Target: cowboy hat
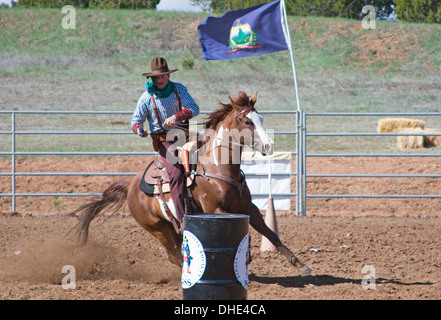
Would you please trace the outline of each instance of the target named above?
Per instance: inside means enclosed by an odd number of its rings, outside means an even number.
[[[141,74],[145,77],[151,77],[158,76],[166,74],[169,74],[178,70],[179,69],[175,69],[169,70],[166,59],[161,57],[156,57],[152,59],[151,64],[151,72]]]

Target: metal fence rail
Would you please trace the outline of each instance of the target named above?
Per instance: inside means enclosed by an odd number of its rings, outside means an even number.
[[[394,153],[308,153],[306,146],[306,137],[382,137],[405,136],[441,136],[441,134],[429,133],[359,133],[337,132],[325,133],[321,132],[309,132],[307,126],[307,119],[313,117],[412,117],[422,117],[426,116],[435,117],[441,117],[441,113],[307,113],[300,111],[299,136],[301,149],[296,151],[301,155],[298,158],[299,178],[301,188],[298,199],[297,214],[302,215],[306,214],[306,198],[380,198],[389,199],[396,198],[400,199],[413,198],[428,198],[430,199],[441,198],[441,194],[426,194],[422,195],[410,194],[395,194],[391,195],[377,194],[308,194],[306,191],[306,185],[309,178],[325,177],[330,178],[402,178],[410,179],[415,178],[441,178],[441,174],[308,174],[306,170],[308,157],[410,157],[419,157],[423,158],[434,157],[441,157],[441,154],[427,153],[414,153],[416,154],[402,153],[398,154]]]
[[[307,143],[307,137],[320,137],[324,138],[337,137],[380,137],[407,136],[441,136],[441,134],[427,133],[406,134],[398,133],[378,133],[322,132],[310,132],[308,125],[311,118],[324,117],[406,117],[419,116],[441,117],[441,113],[308,113],[301,111],[288,111],[276,110],[274,111],[258,111],[262,114],[289,115],[295,115],[295,123],[294,130],[274,131],[274,135],[294,135],[295,149],[291,154],[295,158],[296,170],[288,174],[271,174],[275,175],[288,175],[295,180],[295,192],[289,192],[281,194],[272,194],[273,197],[295,197],[295,214],[300,215],[306,215],[306,198],[397,198],[401,199],[410,198],[441,198],[441,194],[410,195],[402,194],[385,195],[365,194],[354,195],[350,194],[307,194],[306,189],[308,179],[320,177],[335,178],[370,178],[374,179],[391,178],[403,178],[407,179],[420,178],[441,178],[441,174],[346,174],[313,174],[307,173],[307,159],[314,157],[419,157],[423,159],[431,157],[441,157],[441,154],[429,153],[319,153],[308,152]],[[20,135],[55,135],[59,134],[76,135],[132,135],[132,131],[70,131],[54,130],[43,131],[17,130],[17,116],[24,115],[46,115],[51,114],[66,115],[131,115],[133,112],[123,111],[0,111],[0,115],[11,115],[10,130],[0,132],[0,136],[11,136],[11,151],[0,151],[0,156],[10,156],[12,160],[12,166],[10,172],[0,172],[0,176],[11,176],[11,192],[5,193],[0,193],[0,197],[12,197],[12,209],[15,213],[17,197],[65,196],[69,197],[80,196],[92,196],[101,195],[101,193],[30,193],[17,192],[16,183],[16,178],[24,176],[135,176],[137,172],[17,172],[17,156],[65,156],[69,155],[82,156],[86,155],[95,156],[103,155],[107,156],[154,155],[155,152],[55,152],[43,151],[39,152],[23,151],[17,151],[17,144],[16,137]],[[201,114],[208,114],[208,111],[202,111]],[[260,194],[253,194],[253,196],[265,196]],[[266,174],[254,174],[257,175],[266,176]]]
[[[72,155],[77,156],[117,156],[121,155],[125,156],[138,155],[155,155],[157,152],[91,152],[81,151],[73,152],[55,152],[43,151],[39,152],[25,151],[17,151],[17,144],[16,137],[20,135],[57,135],[61,134],[66,135],[133,135],[132,130],[124,131],[87,131],[43,130],[32,131],[30,130],[17,130],[17,116],[22,115],[89,115],[93,116],[100,115],[132,115],[134,112],[124,111],[23,111],[8,111],[0,110],[0,115],[11,115],[11,120],[10,124],[11,130],[7,131],[0,131],[0,136],[8,135],[12,137],[11,142],[11,151],[0,151],[0,156],[11,156],[12,160],[12,167],[10,172],[0,172],[0,176],[6,176],[11,177],[11,192],[7,193],[0,193],[0,197],[12,197],[12,211],[16,212],[17,197],[76,197],[99,196],[103,193],[67,193],[57,192],[51,193],[39,192],[17,192],[16,178],[23,176],[135,176],[138,172],[17,172],[17,156],[68,156]],[[284,111],[276,110],[274,111],[258,111],[262,114],[286,114],[297,115],[297,111]],[[288,192],[286,193],[275,193],[271,195],[274,197],[288,197],[296,196],[296,192]],[[296,135],[297,131],[274,131],[274,135]],[[273,173],[272,176],[297,176],[295,171],[290,173]],[[266,174],[247,174],[257,176],[266,176]],[[209,114],[209,111],[201,111],[200,114]],[[265,196],[262,194],[252,194],[252,196]],[[296,157],[296,152],[292,152],[291,155]]]

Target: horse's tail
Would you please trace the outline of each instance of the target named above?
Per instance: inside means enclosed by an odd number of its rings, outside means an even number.
[[[112,209],[115,214],[126,201],[127,197],[128,187],[131,181],[121,180],[122,181],[115,182],[104,191],[101,198],[90,202],[81,206],[69,215],[78,217],[79,221],[74,229],[76,230],[79,242],[83,245],[87,243],[90,223],[97,215],[105,209]]]

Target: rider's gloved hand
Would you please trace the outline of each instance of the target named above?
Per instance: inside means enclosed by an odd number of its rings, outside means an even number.
[[[141,137],[147,137],[148,135],[147,131],[145,131],[142,125],[142,124],[137,123],[132,126],[132,131]]]
[[[138,135],[141,137],[147,137],[148,135],[147,131],[144,130],[143,127],[139,127],[141,128],[138,128]]]
[[[164,121],[164,126],[167,128],[175,128],[177,124],[177,117],[174,115],[168,118]]]

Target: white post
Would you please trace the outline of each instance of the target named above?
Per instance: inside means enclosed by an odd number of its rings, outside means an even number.
[[[292,67],[293,73],[294,82],[296,99],[297,105],[297,110],[301,110],[300,109],[299,90],[298,89],[297,79],[295,65],[294,57],[292,47],[290,36],[288,21],[287,16],[285,4],[284,0],[281,0],[281,5],[282,23],[284,20],[285,32],[285,38],[287,41],[288,48],[289,48]]]
[[[268,172],[268,179],[269,193],[269,197],[272,197],[272,182],[271,165],[271,161],[269,156],[267,160]]]

